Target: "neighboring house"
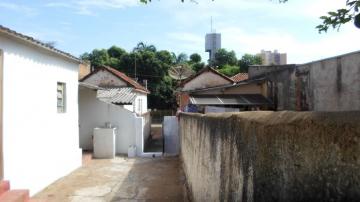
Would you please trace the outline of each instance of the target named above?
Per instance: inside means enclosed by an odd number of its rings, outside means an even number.
[[[202,70],[186,79],[180,84],[180,91],[177,95],[177,101],[179,106],[182,111],[186,111],[186,107],[188,106],[189,102],[189,94],[186,92],[189,91],[213,87],[226,85],[234,83],[232,79],[214,69],[210,67],[207,67],[202,69]]]
[[[360,110],[360,51],[350,53],[338,56],[298,65],[253,66],[249,67],[249,80],[262,77],[267,81],[268,95],[269,99],[273,100],[275,110],[319,111],[345,111]]]
[[[11,181],[12,188],[29,188],[32,195],[41,190],[56,180],[66,175],[81,165],[81,151],[79,147],[78,132],[78,71],[80,62],[78,58],[47,45],[39,41],[4,27],[0,26],[0,112],[1,129],[0,136],[1,178]]]
[[[148,138],[150,133],[150,114],[147,108],[147,96],[150,92],[144,87],[123,73],[109,67],[102,67],[84,77],[80,82],[79,95],[80,146],[84,150],[93,150],[93,128],[105,126],[105,122],[110,122],[113,126],[117,128],[116,137],[116,154],[127,154],[129,146],[137,146],[137,156],[143,156],[144,144]]]
[[[271,102],[265,98],[266,90],[265,85],[263,80],[246,81],[244,74],[237,75],[235,79],[241,80],[238,83],[234,82],[234,78],[229,78],[222,74],[211,68],[207,69],[191,77],[182,84],[178,96],[179,105],[182,111],[197,112],[219,112],[251,110],[263,109],[267,109],[271,106]]]
[[[147,103],[147,96],[150,92],[143,86],[131,78],[127,76],[123,73],[111,67],[103,66],[92,72],[79,81],[81,82],[108,89],[111,88],[122,88],[127,87],[132,88],[132,92],[136,94],[135,101],[131,104],[124,104],[123,106],[124,108],[141,115],[142,114],[148,112]]]

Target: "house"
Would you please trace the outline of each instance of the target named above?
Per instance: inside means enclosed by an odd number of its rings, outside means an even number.
[[[19,33],[0,25],[0,113],[0,160],[0,174],[2,179],[10,180],[12,188],[29,188],[31,195],[41,190],[54,181],[66,175],[81,165],[81,149],[79,148],[78,129],[78,72],[80,61],[79,59],[33,38]]]
[[[189,99],[189,95],[188,91],[213,87],[227,85],[232,84],[234,81],[225,75],[210,67],[206,67],[197,73],[193,75],[181,82],[180,86],[179,91],[176,96],[177,97],[177,101],[179,106],[182,111],[187,111],[186,107],[188,106],[190,100]]]
[[[262,77],[267,81],[267,86],[268,98],[274,101],[274,110],[320,111],[349,111],[360,110],[360,51],[358,51],[333,57],[311,62],[305,64],[291,65],[255,66],[250,66],[249,71],[249,78],[250,80]]]
[[[225,112],[245,110],[267,109],[271,106],[271,102],[264,96],[266,93],[265,82],[261,79],[250,81],[246,80],[247,75],[242,73],[239,74],[234,77],[230,78],[209,67],[208,69],[203,71],[183,82],[178,94],[179,105],[182,111],[197,112]]]
[[[81,82],[104,88],[122,88],[127,87],[131,88],[133,93],[137,96],[132,104],[128,104],[124,103],[122,106],[129,111],[134,112],[138,114],[142,114],[148,112],[147,103],[147,96],[150,92],[143,86],[131,78],[127,76],[123,73],[113,68],[105,66],[103,66],[89,74],[79,81]]]
[[[92,72],[80,80],[79,97],[80,147],[84,150],[93,150],[93,132],[94,128],[104,126],[106,122],[110,122],[113,126],[117,128],[116,137],[116,154],[127,154],[129,146],[136,146],[138,156],[143,156],[144,145],[150,134],[150,113],[147,108],[147,96],[150,92],[143,86],[123,73],[109,67],[104,66]]]

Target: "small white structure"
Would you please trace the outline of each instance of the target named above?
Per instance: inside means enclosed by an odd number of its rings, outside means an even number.
[[[30,195],[34,194],[61,177],[66,175],[81,165],[81,149],[79,149],[78,132],[78,70],[80,62],[77,58],[47,45],[30,37],[21,34],[4,27],[0,26],[0,81],[0,114],[2,127],[0,131],[0,153],[2,160],[0,165],[3,170],[1,178],[11,181],[11,187],[15,189],[20,188],[30,189]]]
[[[87,76],[81,80],[79,91],[79,108],[80,134],[80,147],[84,150],[93,150],[93,128],[104,126],[106,122],[111,123],[113,127],[117,127],[116,138],[116,154],[127,154],[129,147],[136,146],[136,152],[137,156],[142,156],[144,144],[150,133],[150,114],[147,109],[147,98],[148,90],[124,74],[110,67],[102,67]]]
[[[136,94],[135,100],[131,104],[127,103],[115,103],[117,104],[121,104],[124,108],[141,115],[142,114],[148,112],[147,103],[147,96],[150,92],[144,87],[123,73],[111,67],[104,66],[100,68],[86,76],[82,79],[80,81],[87,84],[107,89],[111,88],[114,89],[126,88],[131,88],[132,93]]]

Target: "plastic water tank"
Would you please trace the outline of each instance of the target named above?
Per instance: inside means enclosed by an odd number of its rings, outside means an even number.
[[[115,148],[116,141],[115,137],[116,133],[116,128],[94,128],[94,137],[93,141],[94,155],[95,158],[114,158],[115,156],[116,146]]]
[[[135,145],[131,145],[130,147],[129,145],[128,152],[128,158],[132,158],[136,157],[136,146]]]

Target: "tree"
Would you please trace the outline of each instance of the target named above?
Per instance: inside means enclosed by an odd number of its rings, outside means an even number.
[[[85,53],[80,56],[81,59],[90,61],[92,67],[96,68],[102,65],[110,63],[109,62],[109,58],[110,60],[108,53],[106,49],[100,49],[102,50],[96,49],[95,49],[90,53]]]
[[[331,27],[338,30],[341,26],[342,25],[347,23],[351,21],[354,21],[355,26],[359,28],[360,28],[360,15],[359,11],[360,5],[360,0],[346,0],[346,7],[344,8],[339,9],[335,11],[330,11],[327,16],[322,16],[319,18],[323,20],[323,23],[317,26],[316,28],[318,29],[319,33],[323,32],[327,32],[327,30]]]
[[[175,63],[178,64],[186,63],[188,59],[188,58],[187,54],[183,53],[180,53],[176,58],[176,59]]]
[[[200,55],[196,53],[194,53],[190,55],[190,62],[194,63],[198,63],[201,62],[202,59]]]
[[[240,72],[244,72],[247,73],[250,65],[260,65],[262,64],[262,60],[260,56],[248,54],[244,54],[240,60],[238,61],[238,65],[240,68]]]
[[[235,75],[239,73],[240,71],[240,70],[239,66],[236,66],[226,65],[224,66],[220,69],[219,70],[220,73],[225,74],[225,75],[230,77]]]
[[[228,51],[225,49],[219,49],[215,54],[215,60],[214,65],[219,67],[220,68],[221,68],[226,65],[230,65],[233,66],[237,64],[237,60],[236,55],[234,51]]]
[[[111,47],[107,50],[109,57],[117,58],[120,59],[123,54],[126,54],[126,51],[125,50],[121,48],[116,46],[113,46]]]

